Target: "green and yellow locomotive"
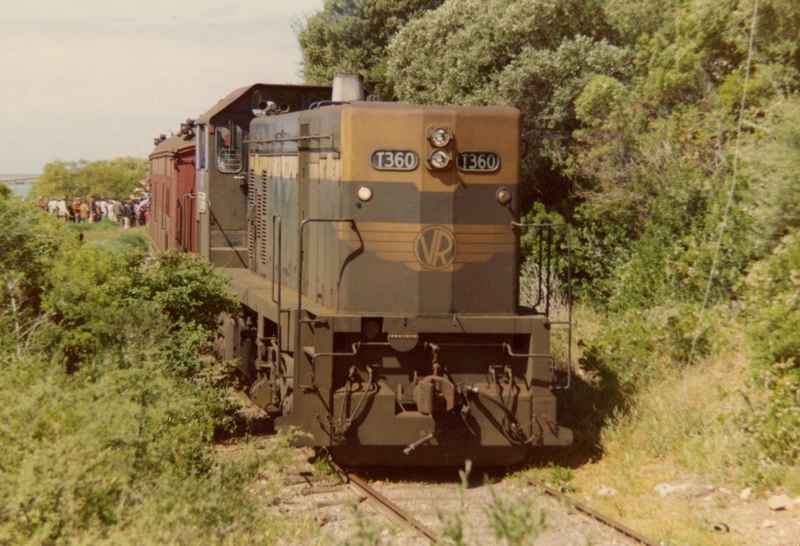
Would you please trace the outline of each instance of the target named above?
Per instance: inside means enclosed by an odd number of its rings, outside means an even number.
[[[518,296],[520,113],[514,108],[411,105],[363,101],[357,78],[334,83],[333,100],[318,100],[329,88],[257,85],[237,91],[197,120],[197,190],[194,195],[199,251],[227,271],[243,304],[243,316],[223,319],[215,345],[220,358],[237,358],[250,386],[251,399],[275,418],[276,428],[295,426],[305,433],[296,440],[303,445],[325,447],[342,464],[461,465],[466,458],[477,464],[508,465],[519,461],[536,446],[571,444],[572,432],[557,425],[554,362],[550,348],[550,322],[545,313],[519,307]]]

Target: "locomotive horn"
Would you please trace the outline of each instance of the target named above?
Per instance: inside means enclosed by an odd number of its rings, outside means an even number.
[[[257,116],[270,115],[276,113],[279,109],[275,102],[264,100],[260,100],[257,105],[253,110],[253,114]]]

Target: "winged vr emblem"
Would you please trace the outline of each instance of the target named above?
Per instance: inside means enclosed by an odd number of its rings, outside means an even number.
[[[440,225],[431,225],[419,232],[414,242],[414,253],[417,260],[424,268],[431,270],[438,270],[445,269],[452,265],[455,259],[457,252],[457,247],[456,238],[450,230]]]

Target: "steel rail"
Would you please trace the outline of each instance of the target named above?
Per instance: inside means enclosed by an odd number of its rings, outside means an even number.
[[[432,543],[437,543],[441,542],[441,538],[423,524],[417,520],[409,513],[382,495],[363,480],[357,476],[344,470],[343,468],[334,462],[330,462],[340,475],[344,478],[345,482],[350,484],[372,501],[374,507],[383,514],[401,523],[412,527],[429,539]]]
[[[357,476],[346,471],[333,461],[333,466],[345,481],[370,500],[375,508],[386,516],[416,529],[433,543],[441,543],[441,538],[416,519],[409,513],[382,495]],[[525,477],[526,481],[531,485],[541,489],[549,495],[565,502],[579,511],[601,523],[646,546],[662,546],[659,542],[647,537],[616,520],[603,514],[548,485],[538,480]]]
[[[660,543],[645,536],[617,521],[597,511],[550,486],[544,483],[534,479],[526,477],[526,481],[531,485],[540,488],[550,495],[566,502],[581,512],[608,526],[646,546],[662,546]]]

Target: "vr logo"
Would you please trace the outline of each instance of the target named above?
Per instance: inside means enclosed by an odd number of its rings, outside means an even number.
[[[415,256],[419,263],[427,269],[436,270],[442,270],[453,264],[457,249],[456,239],[452,232],[442,226],[434,225],[426,228],[419,233],[414,242],[414,250]]]

